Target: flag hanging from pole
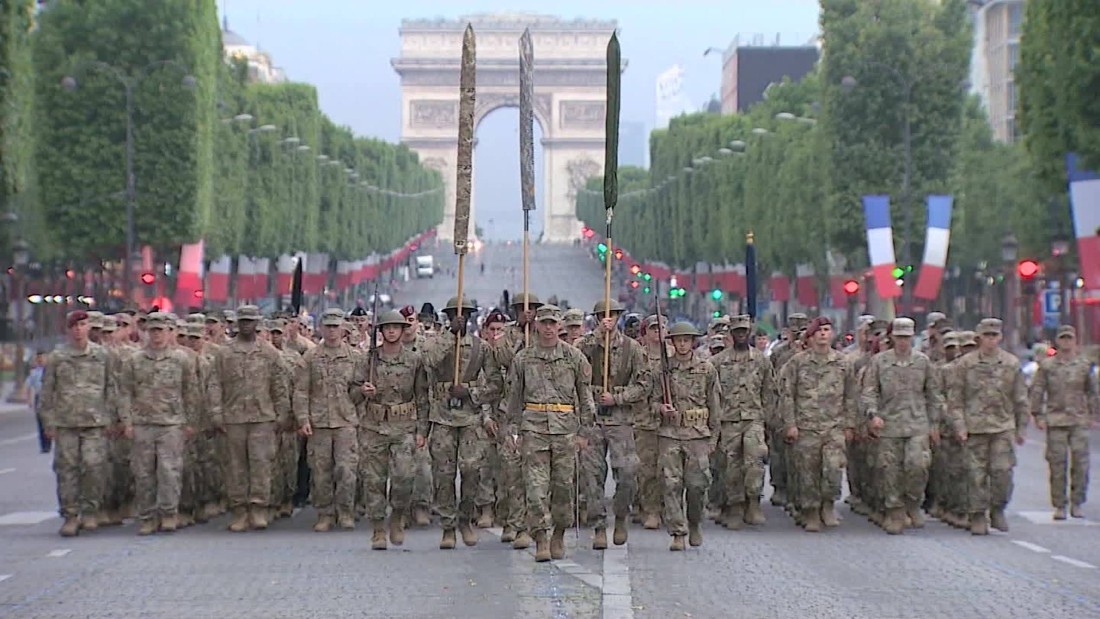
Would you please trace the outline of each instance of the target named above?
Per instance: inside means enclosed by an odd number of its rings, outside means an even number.
[[[864,209],[868,242],[868,253],[874,276],[878,296],[883,299],[899,298],[901,292],[893,273],[896,266],[890,211],[889,195],[867,195],[862,197]]]
[[[1077,154],[1069,153],[1066,160],[1071,208],[1080,263],[1080,276],[1084,281],[1084,288],[1088,290],[1100,290],[1100,174],[1094,171],[1080,169]]]
[[[953,197],[949,195],[930,195],[927,199],[928,228],[927,228],[924,257],[913,296],[920,299],[935,300],[939,294],[945,270],[949,244]]]

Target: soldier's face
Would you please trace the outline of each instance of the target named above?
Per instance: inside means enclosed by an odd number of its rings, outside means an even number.
[[[1002,336],[998,333],[982,333],[980,336],[980,342],[979,347],[983,353],[989,353],[996,349],[1001,341]]]
[[[234,325],[235,325],[239,333],[246,337],[255,336],[257,332],[258,324],[256,320],[242,320],[232,323],[230,329],[232,330]]]
[[[766,349],[769,343],[769,338],[765,335],[758,335],[755,339],[755,346],[757,349],[762,351]]]
[[[695,336],[689,335],[679,335],[671,337],[671,341],[677,355],[685,356],[690,354],[694,348],[695,340]]]
[[[949,361],[954,360],[958,355],[959,350],[957,346],[949,346],[944,348],[944,352],[946,360]]]
[[[583,335],[584,325],[578,325],[574,324],[566,327],[566,331],[569,338],[578,339]]]
[[[400,325],[388,324],[381,327],[382,338],[387,343],[393,344],[401,340],[406,331],[411,329],[411,327],[404,327]]]
[[[814,344],[821,347],[827,347],[831,344],[833,337],[833,330],[831,325],[822,325],[813,336]]]
[[[740,349],[744,349],[748,347],[749,330],[739,328],[731,331],[734,346]]]
[[[199,352],[201,351],[203,341],[201,337],[197,336],[186,336],[186,346],[192,350]]]
[[[285,335],[283,331],[279,330],[279,331],[270,331],[270,337],[273,344],[274,345],[281,347],[285,340]]]
[[[894,335],[892,338],[895,350],[903,354],[908,353],[912,348],[912,336],[904,336]]]
[[[560,327],[560,323],[553,320],[544,320],[536,322],[536,328],[541,338],[548,341],[557,338]]]
[[[86,319],[78,322],[69,328],[70,337],[79,344],[87,343],[90,330],[90,322]]]
[[[322,335],[326,343],[326,344],[333,345],[342,341],[344,337],[344,329],[342,324],[335,325],[322,325]]]
[[[149,345],[154,348],[162,348],[168,345],[168,344],[171,339],[171,333],[168,329],[161,327],[155,327],[147,329]]]
[[[484,333],[485,331],[485,339],[491,341],[495,341],[504,335],[505,326],[503,322],[493,322],[483,328]]]

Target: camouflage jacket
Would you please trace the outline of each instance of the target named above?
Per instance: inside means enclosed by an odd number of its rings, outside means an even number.
[[[971,434],[997,433],[1013,430],[1021,433],[1028,424],[1028,402],[1024,376],[1018,358],[1000,348],[988,356],[976,350],[956,360],[953,371],[958,377],[950,383],[952,387],[948,396],[948,406],[953,407],[953,413],[965,419],[966,430]]]
[[[655,431],[660,427],[661,419],[659,408],[655,408],[650,401],[651,387],[647,387],[647,393],[645,398],[634,406],[634,426],[635,430]],[[660,349],[653,350],[642,344],[642,350],[647,368],[647,378],[650,383],[659,379],[661,372]],[[669,348],[665,348],[669,358],[674,357],[674,351]]]
[[[669,359],[669,384],[672,404],[676,411],[674,416],[665,415],[660,412],[663,402],[663,393],[659,373],[650,380],[649,400],[660,419],[660,425],[657,430],[658,436],[682,440],[709,438],[717,439],[720,427],[721,397],[718,372],[710,362],[700,358],[693,353],[689,360],[681,360],[672,355]]]
[[[878,417],[883,420],[884,426],[879,432],[879,436],[892,438],[909,437],[926,434],[932,429],[939,430],[944,401],[938,373],[932,361],[924,354],[913,350],[906,358],[901,358],[895,350],[888,350],[872,357],[862,381],[862,408],[867,419]],[[956,431],[962,430],[960,419],[948,424]]]
[[[196,429],[201,423],[201,387],[197,370],[195,353],[187,349],[170,347],[160,350],[146,347],[127,356],[122,362],[121,374],[118,381],[119,387],[118,414],[122,425],[185,425]]]
[[[386,356],[379,347],[371,370],[372,361],[368,355],[361,356],[356,374],[359,385],[372,379],[376,390],[374,397],[367,399],[358,388],[352,390],[353,398],[360,406],[360,427],[385,435],[394,436],[416,433],[422,436],[428,436],[430,407],[427,375],[422,356],[405,345],[397,355]]]
[[[113,403],[109,401],[117,391],[115,384],[116,375],[110,371],[110,355],[108,349],[90,342],[83,351],[75,348],[67,342],[49,355],[44,371],[42,391],[40,397],[40,412],[45,428],[76,428],[103,427],[114,424],[117,420],[113,411]]]
[[[1030,392],[1031,411],[1037,421],[1043,421],[1050,427],[1087,426],[1100,414],[1097,379],[1093,372],[1094,366],[1084,355],[1078,354],[1068,358],[1061,354],[1041,360],[1034,377]]]
[[[307,423],[316,428],[331,428],[354,427],[358,426],[358,415],[351,394],[354,384],[360,354],[350,346],[342,343],[335,346],[320,345],[309,350],[302,356],[302,361],[295,370],[293,400],[294,415],[299,428]]]
[[[215,356],[211,377],[211,418],[214,425],[265,422],[277,422],[285,425],[292,419],[290,399],[285,378],[286,367],[283,363],[278,350],[268,343],[257,340],[250,343],[235,341],[220,348]]]
[[[613,335],[611,342],[609,380],[611,387],[608,391],[613,395],[615,405],[605,412],[598,404],[599,397],[605,390],[603,386],[604,337],[597,333],[591,333],[580,338],[574,346],[582,352],[593,368],[592,387],[593,398],[597,405],[596,423],[603,425],[631,425],[633,421],[633,405],[643,400],[647,394],[648,386],[648,365],[642,346],[635,341],[616,331]]]
[[[722,405],[718,415],[720,422],[734,422],[766,419],[776,408],[778,393],[774,369],[768,359],[760,352],[752,347],[743,351],[732,348],[728,348],[708,360],[716,368],[722,396]]]
[[[822,432],[838,429],[855,429],[857,425],[856,413],[859,399],[857,378],[850,361],[842,354],[832,349],[821,355],[811,349],[796,353],[780,370],[781,419],[783,428],[796,427],[800,430]]]
[[[467,387],[470,397],[463,400],[459,408],[451,408],[449,390],[454,379],[454,368],[455,338],[449,334],[427,340],[421,355],[427,378],[430,402],[429,420],[433,423],[456,427],[462,427],[482,423],[491,417],[491,405],[498,400],[503,390],[503,378],[500,365],[492,348],[486,341],[477,336],[468,334],[460,340],[460,382]]]
[[[506,409],[509,425],[512,429],[553,435],[570,434],[594,424],[595,408],[591,392],[591,365],[577,348],[560,341],[553,347],[531,346],[520,351],[510,365],[508,381],[509,386]],[[548,405],[558,410],[536,410]]]
[[[519,351],[525,348],[526,345],[525,328],[517,324],[513,323],[505,327],[504,335],[493,345],[494,353],[497,357],[500,364],[505,368],[510,368],[512,362]],[[533,343],[537,337],[533,325],[531,325],[529,338]]]

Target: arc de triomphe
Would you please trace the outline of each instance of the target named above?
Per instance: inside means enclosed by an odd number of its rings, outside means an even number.
[[[476,34],[477,76],[475,127],[492,111],[501,107],[519,107],[518,41],[526,27],[531,29],[534,57],[534,115],[542,130],[544,191],[534,216],[544,216],[543,242],[569,242],[578,237],[581,226],[575,215],[575,192],[589,177],[603,173],[606,68],[606,44],[617,27],[616,21],[566,20],[542,15],[499,13],[464,16],[457,19],[418,19],[401,21],[401,55],[390,62],[401,78],[402,102],[402,142],[418,153],[424,165],[440,170],[447,184],[444,220],[438,231],[441,239],[453,240],[459,93],[459,72],[462,38],[467,22],[472,24]],[[519,222],[520,195],[514,197]],[[472,206],[471,218],[476,222],[476,205]]]

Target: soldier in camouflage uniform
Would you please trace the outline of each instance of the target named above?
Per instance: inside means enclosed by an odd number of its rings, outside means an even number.
[[[536,312],[537,337],[515,356],[509,371],[508,413],[509,427],[518,429],[524,464],[523,470],[530,530],[536,543],[535,562],[564,558],[564,531],[574,523],[574,490],[577,450],[587,448],[587,441],[577,434],[581,427],[593,425],[595,409],[591,393],[591,366],[578,349],[560,341],[558,334],[562,311],[554,305],[542,305]],[[552,526],[554,533],[548,542],[546,534]]]
[[[857,416],[857,424],[852,440],[848,442],[846,447],[847,465],[847,477],[850,491],[847,500],[852,511],[858,514],[867,515],[871,512],[864,499],[870,496],[868,485],[873,469],[873,463],[869,466],[868,447],[872,440],[867,431],[862,401]],[[861,393],[865,370],[870,361],[880,350],[880,338],[885,336],[886,322],[865,314],[857,333],[858,348],[848,353]]]
[[[782,411],[778,408],[770,415],[770,420],[766,419],[766,428],[768,432],[770,456],[769,458],[770,482],[773,488],[773,493],[770,501],[773,506],[788,506],[788,468],[787,446],[782,419]],[[808,322],[807,315],[800,313],[789,314],[786,332],[787,338],[772,348],[770,358],[777,375],[789,359],[802,350],[801,337]],[[780,406],[784,403],[781,399]]]
[[[372,549],[383,550],[387,548],[385,522],[387,507],[387,481],[389,485],[389,541],[398,547],[404,542],[404,522],[410,506],[413,487],[414,451],[425,449],[429,423],[429,407],[427,377],[420,354],[412,351],[403,342],[403,335],[413,329],[406,316],[396,311],[387,311],[378,316],[377,323],[382,335],[382,343],[375,351],[375,358],[361,357],[356,376],[362,384],[356,399],[364,401],[362,408],[360,457],[367,517],[372,525]]]
[[[486,443],[486,452],[481,469],[476,505],[479,516],[477,523],[478,528],[487,528],[492,527],[495,519],[504,522],[508,507],[505,489],[502,486],[505,474],[501,469],[501,458],[500,451],[504,436],[499,432],[496,438]],[[487,315],[480,330],[480,334],[495,355],[495,342],[503,335],[507,317],[498,311]],[[498,413],[499,402],[490,403],[490,409],[499,427],[501,423]],[[514,539],[514,530],[510,536]]]
[[[281,518],[290,517],[293,513],[293,500],[298,491],[298,464],[304,439],[295,427],[278,432],[279,444],[273,477],[274,483],[273,500],[278,506],[276,516]],[[286,369],[287,392],[293,393],[294,378],[297,374],[303,359],[302,355],[287,348],[285,335],[287,322],[285,318],[276,318],[269,322],[270,342],[279,352]]]
[[[710,455],[716,448],[720,430],[719,421],[721,395],[717,371],[709,361],[699,358],[692,349],[701,334],[691,323],[681,322],[670,327],[667,336],[675,352],[668,361],[667,375],[661,368],[650,382],[649,402],[660,414],[658,433],[659,464],[662,478],[664,521],[672,540],[669,550],[684,551],[684,537],[694,547],[702,544],[701,526],[704,515],[707,488],[710,484]]]
[[[968,503],[967,459],[966,444],[947,433],[942,438],[940,448],[942,453],[940,483],[937,492],[939,496],[941,520],[956,528],[969,528]],[[957,365],[963,357],[976,351],[976,334],[972,331],[953,332],[951,339],[945,339],[945,362],[940,369],[941,388],[944,394],[945,404],[945,416],[952,406],[949,398],[960,378],[957,371]],[[950,351],[952,340],[957,350],[956,356],[950,358]],[[941,433],[947,429],[941,425]]]
[[[1097,383],[1093,364],[1077,350],[1076,329],[1064,324],[1056,332],[1057,354],[1042,360],[1034,377],[1030,393],[1031,409],[1038,429],[1047,431],[1046,458],[1049,465],[1050,493],[1054,520],[1065,520],[1067,499],[1067,468],[1069,473],[1070,502],[1070,515],[1075,518],[1084,518],[1081,507],[1086,501],[1089,467],[1089,431],[1097,422],[1100,415],[1100,406]]]
[[[470,318],[476,307],[469,301],[455,298],[449,300],[444,310],[450,322],[450,334],[436,337],[427,344],[422,354],[428,378],[431,406],[429,443],[433,465],[434,503],[444,529],[440,549],[455,548],[455,526],[459,527],[465,546],[477,545],[478,535],[474,528],[476,495],[478,490],[481,464],[485,456],[485,445],[497,429],[492,416],[491,403],[497,401],[503,387],[500,369],[488,344],[478,336],[468,333]],[[459,356],[459,381],[454,381],[456,342]],[[456,497],[456,476],[461,473],[461,500]]]
[[[660,423],[660,415],[647,401],[634,406],[634,430],[636,451],[639,459],[638,482],[636,521],[642,523],[644,528],[654,530],[659,528],[661,523],[662,501],[661,479],[659,467],[658,430]],[[640,337],[647,364],[647,373],[652,377],[660,367],[661,348],[665,347],[669,357],[673,354],[663,336],[667,331],[667,319],[663,318],[658,329],[658,316],[650,315],[644,322]]]
[[[561,339],[567,343],[574,345],[585,335],[585,316],[583,310],[576,308],[572,308],[563,312],[563,320],[562,325],[564,333]]]
[[[588,438],[589,446],[581,456],[580,487],[586,492],[591,524],[594,528],[593,550],[607,549],[606,528],[607,520],[605,493],[609,459],[616,486],[614,498],[614,526],[613,541],[617,546],[626,543],[628,535],[628,518],[636,496],[638,459],[632,426],[634,406],[646,399],[648,385],[648,364],[642,346],[617,330],[617,322],[625,308],[612,298],[609,318],[605,318],[606,302],[600,301],[595,304],[593,315],[600,321],[595,331],[581,338],[576,345],[594,369],[592,397],[598,405],[595,423]],[[610,340],[608,387],[603,386],[605,347]]]
[[[313,531],[328,532],[334,524],[345,530],[354,529],[357,471],[359,462],[358,415],[351,395],[360,354],[343,341],[344,312],[338,308],[331,308],[324,311],[321,317],[323,344],[306,352],[297,368],[294,383],[293,409],[299,431],[308,441],[308,456],[311,473],[311,495],[319,516]]]
[[[433,485],[431,456],[429,449],[416,449],[413,454],[414,462],[413,484],[409,515],[412,523],[420,527],[428,526],[431,522]],[[434,307],[429,303],[424,303],[418,316],[413,313],[408,305],[400,311],[410,325],[403,335],[403,342],[406,349],[418,354],[422,352],[430,337],[434,337],[435,331],[419,327],[435,326]]]
[[[57,491],[60,515],[65,519],[59,533],[63,536],[76,536],[81,527],[88,531],[98,529],[98,516],[107,478],[108,428],[117,421],[107,398],[115,393],[114,377],[109,367],[109,355],[106,349],[89,341],[90,323],[86,312],[78,310],[67,315],[68,341],[49,355],[45,368],[40,403],[40,412],[47,437],[54,441],[54,468],[57,478]]]
[[[934,444],[940,441],[940,421],[943,401],[938,374],[932,361],[925,355],[913,349],[912,339],[915,334],[914,320],[904,317],[893,320],[892,335],[893,348],[872,358],[864,378],[862,398],[869,432],[878,441],[876,469],[880,472],[879,485],[886,513],[883,527],[888,534],[901,534],[908,520],[913,528],[921,528],[925,524],[921,506],[931,460],[930,442]],[[950,423],[956,433],[963,431],[960,419],[953,419]]]
[[[108,432],[108,442],[109,446],[106,491],[103,503],[103,510],[99,519],[99,525],[121,525],[124,519],[133,515],[134,484],[131,469],[132,440],[123,435],[118,427],[113,427]],[[108,322],[117,322],[108,317],[103,317],[101,345],[105,347],[109,354],[109,366],[111,374],[117,377],[121,371],[123,360],[137,350],[137,346],[127,340],[120,340],[112,335]],[[117,394],[112,394],[109,399],[112,406],[116,405]]]
[[[148,341],[142,349],[124,360],[119,381],[118,411],[123,433],[133,437],[132,468],[135,484],[135,498],[140,535],[149,535],[157,531],[172,532],[179,527],[179,509],[186,442],[190,440],[199,424],[198,379],[193,354],[172,344],[173,336],[168,315],[155,311],[145,319]]]
[[[957,442],[952,435],[951,429],[945,426],[950,411],[946,408],[947,381],[949,377],[946,374],[950,365],[959,355],[959,334],[953,331],[944,334],[942,341],[944,357],[938,362],[933,362],[937,370],[939,380],[940,390],[945,402],[944,414],[941,418],[940,427],[941,442],[932,448],[932,462],[929,473],[929,481],[925,495],[931,495],[931,501],[925,500],[930,504],[927,510],[929,515],[945,521],[946,505],[954,498],[948,495],[949,481],[946,477],[948,466],[948,455],[954,453]]]
[[[781,413],[785,438],[790,455],[792,488],[804,529],[808,532],[820,532],[823,526],[836,527],[839,523],[834,507],[834,500],[839,496],[843,470],[846,464],[845,441],[853,437],[859,396],[855,375],[850,361],[841,353],[831,348],[833,333],[831,321],[824,317],[817,317],[806,330],[808,348],[794,355],[780,370]]]
[[[211,416],[214,427],[227,433],[225,483],[232,516],[229,529],[237,533],[252,529],[266,529],[268,525],[268,510],[271,505],[271,481],[278,443],[276,436],[277,429],[292,424],[290,397],[283,376],[285,370],[277,350],[269,344],[258,340],[256,336],[261,314],[256,306],[244,305],[236,312],[238,333],[235,339],[219,349],[213,366],[211,386]]]
[[[721,428],[718,446],[725,454],[725,469],[722,474],[725,484],[725,501],[721,521],[729,529],[740,529],[743,523],[758,525],[766,521],[760,505],[768,449],[765,438],[765,417],[777,404],[778,394],[774,370],[767,358],[757,349],[750,347],[749,340],[752,318],[746,314],[731,318],[731,335],[734,345],[709,359],[717,372],[723,403],[716,415]]]
[[[965,420],[966,450],[967,457],[968,505],[970,532],[975,535],[987,535],[990,526],[1007,533],[1008,525],[1004,511],[1011,498],[1013,483],[1013,469],[1016,463],[1013,439],[1019,444],[1023,443],[1029,417],[1027,391],[1019,360],[1015,356],[1000,348],[1002,323],[999,319],[987,318],[980,321],[977,330],[980,340],[978,350],[960,359],[955,368],[957,378],[947,400],[955,415]]]

